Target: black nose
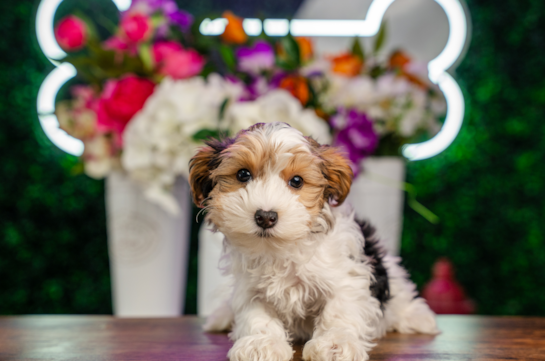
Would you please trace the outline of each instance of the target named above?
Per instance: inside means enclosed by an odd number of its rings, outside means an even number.
[[[277,222],[278,218],[278,214],[276,212],[272,211],[268,211],[258,210],[255,214],[255,220],[257,225],[264,229],[270,228],[274,226]]]

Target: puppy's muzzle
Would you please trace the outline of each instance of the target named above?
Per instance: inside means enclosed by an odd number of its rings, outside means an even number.
[[[255,214],[255,221],[258,226],[264,229],[272,228],[277,222],[278,220],[278,215],[276,212],[272,211],[268,211],[258,210]]]

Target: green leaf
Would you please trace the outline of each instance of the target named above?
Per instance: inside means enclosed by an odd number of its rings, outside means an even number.
[[[365,53],[363,48],[361,45],[359,37],[355,37],[354,40],[351,51],[352,55],[354,55],[362,59],[363,60],[365,60]]]
[[[387,35],[387,24],[385,20],[381,25],[377,36],[375,40],[374,48],[374,52],[375,54],[379,52],[382,48],[384,45]]]
[[[151,48],[149,43],[145,43],[141,45],[140,45],[138,49],[139,54],[144,66],[146,70],[151,71],[153,70],[154,66],[154,61],[151,52]]]
[[[219,138],[221,133],[217,130],[207,129],[206,128],[200,130],[192,136],[193,140],[197,142],[201,142],[207,140],[211,138]]]
[[[163,14],[159,12],[157,12],[151,16],[151,22],[154,29],[155,27],[155,29],[162,25],[166,23],[167,21]]]
[[[228,46],[224,44],[220,45],[220,54],[225,64],[229,70],[233,71],[236,67],[236,60],[233,49],[229,46]]]
[[[281,60],[277,60],[276,65],[280,68],[287,71],[296,70],[298,66],[296,66],[298,65],[293,63]]]
[[[99,41],[100,37],[99,38],[99,33],[96,27],[94,22],[84,13],[80,10],[76,10],[75,12],[74,10],[74,15],[79,18],[86,24],[87,32],[88,39],[91,40]]]
[[[280,39],[280,43],[285,52],[286,58],[287,59],[283,59],[284,62],[291,65],[293,67],[299,67],[301,64],[300,51],[299,46],[297,42],[290,33],[289,35]]]
[[[226,98],[222,103],[220,107],[218,119],[223,119],[225,111],[225,110],[229,102],[229,98]]]

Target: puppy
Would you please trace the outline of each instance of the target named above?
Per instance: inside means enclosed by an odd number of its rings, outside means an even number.
[[[230,336],[235,343],[227,355],[231,361],[287,361],[293,357],[291,342],[295,340],[307,341],[303,350],[304,360],[367,360],[374,340],[393,330],[405,333],[437,333],[435,316],[422,298],[417,297],[416,289],[397,259],[385,254],[369,225],[355,220],[354,211],[343,203],[349,192],[353,174],[347,161],[337,149],[320,144],[284,123],[255,124],[232,138],[209,141],[190,161],[190,181],[195,203],[208,211],[207,219],[215,229],[225,235],[224,248],[225,270],[234,280],[233,292],[229,300],[209,317],[204,330],[213,331],[232,329]]]

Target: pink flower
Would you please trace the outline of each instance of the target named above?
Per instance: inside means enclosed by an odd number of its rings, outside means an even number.
[[[139,42],[144,41],[150,38],[153,30],[152,24],[150,19],[146,16],[140,13],[130,13],[123,17],[120,25],[122,34],[125,38],[131,42],[135,43]]]
[[[79,17],[71,15],[62,19],[57,26],[55,30],[55,34],[57,41],[62,48],[67,51],[74,51],[82,49],[86,43],[88,35],[86,25]]]
[[[160,63],[164,61],[168,57],[172,55],[177,52],[183,51],[183,47],[179,43],[172,41],[161,41],[153,44],[152,51],[155,63]]]
[[[159,73],[163,75],[172,77],[174,79],[185,79],[196,75],[201,72],[205,62],[203,57],[193,49],[185,49],[178,43],[170,41],[163,41],[153,45],[152,51],[155,63],[158,65]]]
[[[127,124],[138,111],[142,109],[149,96],[153,93],[155,86],[153,82],[147,79],[137,77],[133,75],[129,75],[119,80],[109,80],[106,84],[103,92],[99,100],[97,110],[97,126],[100,131],[105,132],[112,131],[116,136],[119,146],[122,142],[122,134]]]
[[[104,48],[109,50],[113,50],[123,52],[127,52],[134,56],[137,54],[137,47],[134,43],[130,43],[125,39],[121,37],[116,35],[106,40],[103,44]]]

